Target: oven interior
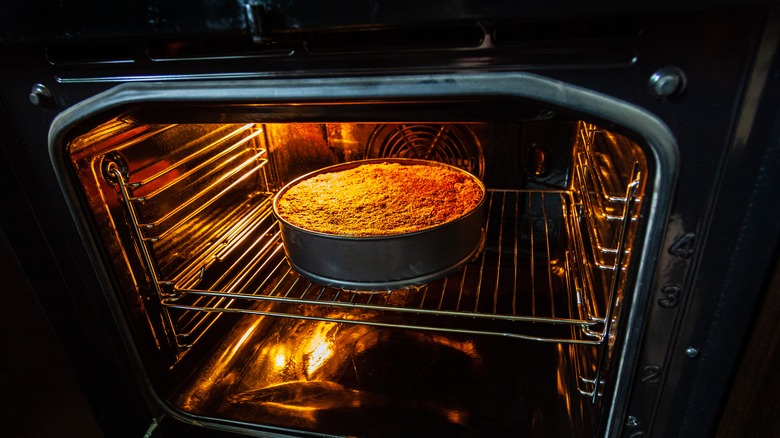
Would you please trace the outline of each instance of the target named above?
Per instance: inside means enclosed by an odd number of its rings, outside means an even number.
[[[334,113],[333,120],[301,121],[256,116],[256,111],[215,106],[190,117],[171,109],[132,108],[79,126],[62,145],[80,208],[84,211],[112,281],[112,293],[152,391],[168,412],[189,422],[233,430],[378,436],[445,435],[449,436],[500,435],[591,436],[604,424],[600,414],[610,399],[616,344],[622,329],[620,314],[637,264],[650,170],[642,141],[621,128],[551,109],[531,105],[491,118],[479,112],[449,117],[427,113],[354,121]],[[449,163],[481,177],[489,193],[484,249],[467,265],[436,281],[385,291],[342,290],[313,283],[297,275],[286,260],[272,208],[272,197],[285,183],[308,172],[336,163],[383,157],[421,158]]]

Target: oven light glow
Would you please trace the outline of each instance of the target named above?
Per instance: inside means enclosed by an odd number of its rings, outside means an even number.
[[[285,367],[287,363],[287,358],[286,354],[282,351],[276,354],[274,358],[274,364],[276,368],[281,369]]]
[[[324,336],[323,334],[319,334],[315,337],[314,337],[309,345],[309,353],[304,357],[308,357],[307,375],[310,376],[325,363],[326,360],[333,355],[330,343]]]
[[[320,322],[310,326],[306,325],[305,330],[297,330],[288,337],[281,337],[274,343],[265,346],[256,358],[258,364],[256,369],[259,373],[258,376],[264,383],[258,381],[258,385],[274,385],[292,381],[309,382],[330,378],[330,369],[334,367],[328,365],[334,357],[337,342],[333,335],[333,323]]]

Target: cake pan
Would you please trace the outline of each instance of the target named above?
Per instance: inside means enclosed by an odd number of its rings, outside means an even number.
[[[464,170],[445,164],[432,161],[413,159],[372,159],[348,162],[320,169],[302,176],[285,185],[275,196],[273,202],[273,212],[279,223],[285,253],[293,269],[305,278],[323,285],[353,290],[389,290],[427,283],[440,278],[461,267],[474,258],[482,248],[486,213],[485,205],[486,193],[485,187],[479,179]],[[321,174],[345,170],[369,163],[398,163],[404,165],[420,165],[444,167],[465,174],[479,184],[482,191],[482,198],[476,207],[457,219],[423,230],[407,233],[372,236],[353,236],[322,233],[295,226],[279,215],[278,202],[287,190],[302,181]]]

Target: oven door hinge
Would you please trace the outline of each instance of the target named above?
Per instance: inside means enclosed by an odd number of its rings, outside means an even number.
[[[160,418],[153,418],[151,423],[147,429],[143,437],[146,438],[151,438],[158,427],[162,421],[166,418],[166,414],[162,413],[159,417]]]

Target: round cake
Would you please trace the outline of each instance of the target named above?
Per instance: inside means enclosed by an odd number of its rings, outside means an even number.
[[[403,164],[396,162],[374,162],[340,170],[321,173],[295,182],[285,188],[277,200],[276,208],[280,217],[294,226],[307,230],[327,234],[347,236],[380,236],[415,232],[431,228],[458,219],[476,208],[484,198],[484,190],[476,178],[464,171],[435,163],[427,164]]]

